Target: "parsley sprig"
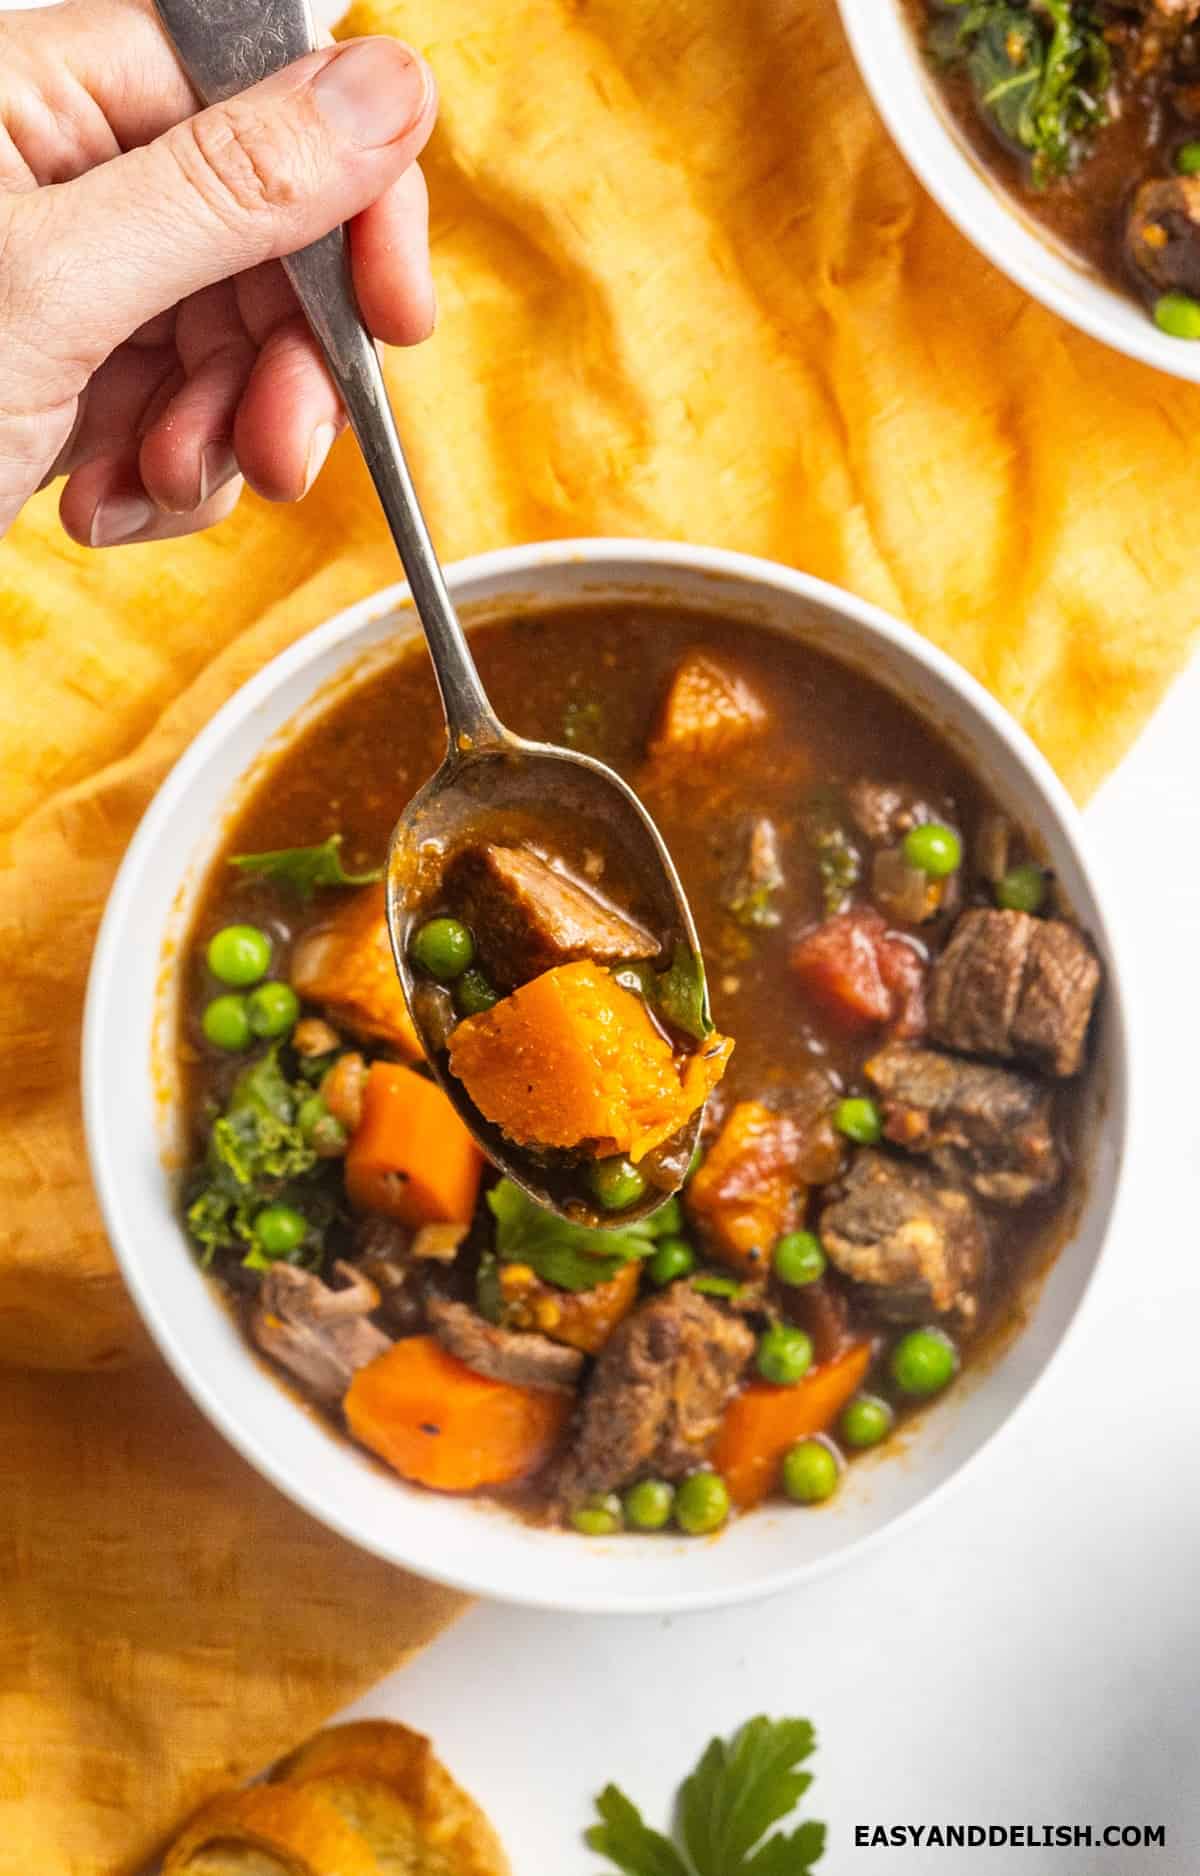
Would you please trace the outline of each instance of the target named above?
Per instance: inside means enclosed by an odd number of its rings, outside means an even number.
[[[646,1825],[635,1804],[612,1783],[595,1800],[600,1821],[586,1833],[587,1844],[626,1876],[807,1876],[825,1851],[825,1824],[806,1819],[789,1832],[772,1829],[789,1819],[812,1782],[811,1774],[798,1769],[816,1748],[812,1724],[802,1719],[771,1720],[761,1715],[749,1721],[728,1740],[713,1738],[680,1794],[677,1831],[683,1846]]]

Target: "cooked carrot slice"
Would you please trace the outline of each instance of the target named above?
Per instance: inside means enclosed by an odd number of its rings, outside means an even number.
[[[433,1337],[407,1338],[356,1373],[343,1405],[353,1435],[408,1480],[445,1492],[464,1492],[513,1482],[535,1471],[549,1456],[572,1410],[571,1397],[546,1389],[517,1386],[482,1376],[446,1352]]]
[[[483,1114],[514,1140],[524,1144],[629,1154],[636,1160],[675,1133],[701,1104],[719,1080],[734,1044],[713,1034],[689,1056],[681,1074],[669,1043],[655,1026],[640,998],[590,961],[580,961],[546,971],[485,1012],[458,1024],[449,1043],[450,1066]]]
[[[871,1343],[859,1341],[833,1361],[814,1369],[795,1386],[779,1387],[754,1382],[735,1397],[728,1408],[712,1453],[713,1464],[724,1478],[734,1502],[742,1510],[758,1505],[775,1487],[784,1453],[799,1439],[827,1430],[861,1383],[871,1362]]]
[[[400,1064],[375,1062],[366,1077],[361,1119],[345,1156],[345,1176],[348,1195],[355,1208],[383,1214],[413,1228],[432,1223],[468,1224],[473,1216],[484,1158],[447,1096],[425,1076]]]

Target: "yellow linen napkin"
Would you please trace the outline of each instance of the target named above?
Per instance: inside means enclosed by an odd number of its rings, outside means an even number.
[[[945,223],[886,142],[849,62],[830,0],[374,0],[354,10],[347,31],[396,30],[430,54],[443,87],[443,123],[428,159],[441,324],[434,343],[388,364],[402,427],[444,556],[535,538],[588,532],[681,537],[769,554],[840,582],[900,613],[970,667],[1023,721],[1080,796],[1118,759],[1187,653],[1200,607],[1200,559],[1188,539],[1200,394],[1104,351],[1021,298]],[[106,1876],[130,1869],[188,1803],[288,1744],[438,1626],[455,1604],[350,1551],[286,1506],[220,1446],[151,1358],[114,1271],[90,1192],[78,1119],[77,1050],[85,967],[103,897],[136,820],[172,760],[230,690],[283,644],[397,571],[360,464],[345,442],[301,510],[270,510],[252,500],[212,538],[89,556],[57,531],[53,492],[37,499],[0,549],[0,1353],[0,1479],[0,1871]]]

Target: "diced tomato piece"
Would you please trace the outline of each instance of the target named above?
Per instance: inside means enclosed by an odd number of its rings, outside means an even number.
[[[803,988],[824,1013],[851,1031],[893,1024],[900,1036],[911,1037],[924,1033],[924,962],[914,947],[902,937],[889,933],[884,918],[872,909],[862,908],[835,915],[804,935],[792,949],[790,964]]]
[[[864,910],[837,914],[802,937],[793,948],[789,964],[806,992],[827,1014],[853,1030],[886,1024],[893,1014],[893,997],[883,977],[879,952],[887,930],[880,914]]]
[[[879,951],[881,973],[893,1000],[892,1034],[901,1039],[910,1040],[924,1036],[927,1024],[925,998],[926,962],[910,942],[897,935],[890,935],[884,939]]]

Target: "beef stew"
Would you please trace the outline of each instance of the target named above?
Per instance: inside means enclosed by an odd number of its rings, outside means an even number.
[[[438,761],[440,729],[432,677],[418,647],[339,695],[278,756],[235,814],[190,935],[179,1045],[192,1133],[183,1210],[194,1248],[264,1354],[297,1388],[411,1483],[442,1492],[481,1492],[588,1534],[670,1527],[699,1535],[778,1492],[810,1504],[834,1492],[844,1463],[953,1381],[1069,1227],[1080,1170],[1078,1119],[1101,967],[1041,860],[1035,829],[1022,829],[918,716],[872,682],[789,638],[706,616],[629,605],[523,617],[479,627],[473,639],[488,690],[521,734],[580,737],[638,788],[678,863],[704,942],[725,1073],[707,1105],[699,1154],[681,1194],[625,1226],[619,1214],[669,1141],[582,1132],[624,1150],[595,1159],[610,1228],[549,1215],[492,1172],[424,1064],[388,950],[379,872],[395,813]],[[528,989],[584,972],[588,1006],[623,1038],[604,1099],[628,1093],[623,996],[677,1065],[694,993],[673,1004],[640,911],[585,850],[541,851],[510,829],[451,869],[429,975],[445,996],[446,1048]],[[596,1095],[589,1072],[567,1062],[549,1117]],[[519,1091],[513,1047],[495,1057]],[[536,1102],[538,1062],[531,1059],[523,1087]]]
[[[954,117],[981,160],[1050,235],[1116,287],[1140,299],[1162,330],[1176,337],[1200,339],[1200,0],[907,0],[911,20]]]

